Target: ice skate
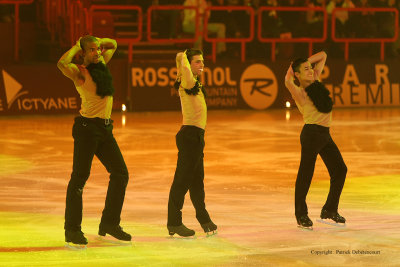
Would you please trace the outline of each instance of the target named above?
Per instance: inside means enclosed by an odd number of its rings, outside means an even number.
[[[339,214],[337,211],[333,212],[328,211],[324,209],[322,209],[320,217],[321,219],[316,220],[321,223],[324,223],[329,225],[341,227],[345,227],[346,225],[346,219],[340,215]]]
[[[175,234],[178,234],[179,236],[186,237],[190,237],[195,235],[195,231],[188,228],[184,225],[182,224],[179,226],[167,226],[168,232],[169,230],[169,234],[171,237]]]
[[[99,233],[99,238],[103,241],[115,244],[131,245],[131,235],[125,232],[121,226],[117,225],[118,226],[113,226],[102,224],[99,225],[99,230],[98,235]],[[112,237],[106,237],[107,234],[111,236]]]
[[[299,217],[296,217],[298,226],[300,228],[309,230],[313,230],[313,223],[308,216],[309,215],[303,215]]]
[[[87,247],[88,241],[84,235],[85,234],[81,231],[74,231],[66,230],[65,233],[65,243],[66,241],[65,247],[72,249],[79,250],[86,249]]]
[[[201,224],[201,226],[206,234],[208,235],[206,236],[211,236],[217,234],[217,225],[215,225],[211,220],[210,222],[203,224]]]

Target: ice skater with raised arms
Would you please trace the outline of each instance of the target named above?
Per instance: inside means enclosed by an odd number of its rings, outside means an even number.
[[[208,235],[216,233],[217,227],[212,221],[206,209],[205,204],[203,152],[205,144],[204,137],[207,118],[207,108],[205,99],[206,93],[204,88],[199,80],[204,68],[203,54],[201,50],[193,49],[189,49],[184,52],[178,53],[176,57],[177,71],[177,78],[175,86],[179,93],[181,104],[183,119],[183,124],[176,136],[176,142],[178,150],[178,156],[177,165],[173,182],[170,190],[168,206],[168,215],[167,228],[171,237],[175,234],[186,237],[195,235],[195,231],[188,228],[182,223],[182,210],[186,193],[189,191],[191,200],[196,212],[196,217],[204,231]]]
[[[69,245],[84,246],[89,242],[81,230],[82,214],[82,195],[84,186],[89,176],[93,158],[95,154],[110,174],[107,194],[98,233],[101,236],[110,235],[119,241],[131,241],[131,235],[123,231],[120,225],[120,217],[128,181],[128,171],[118,145],[113,135],[113,123],[111,116],[114,90],[111,73],[106,65],[112,57],[117,47],[116,41],[106,38],[102,39],[87,35],[83,37],[68,51],[60,59],[57,65],[64,75],[72,80],[82,100],[80,114],[75,118],[72,133],[74,139],[73,168],[66,195],[65,224],[65,240]],[[83,65],[72,63],[75,55],[83,55]]]
[[[294,61],[290,66],[285,77],[285,84],[294,99],[299,110],[302,113],[305,124],[300,135],[301,149],[301,159],[295,187],[295,214],[297,221],[299,227],[312,229],[313,224],[308,215],[308,211],[306,201],[306,197],[310,186],[314,171],[316,160],[319,154],[326,166],[330,176],[330,190],[325,204],[322,208],[319,221],[331,224],[343,226],[347,220],[338,213],[339,201],[346,177],[347,169],[341,154],[330,134],[330,128],[332,120],[332,108],[333,104],[328,91],[320,81],[319,77],[324,68],[327,56],[325,52],[319,52],[308,58],[300,58]],[[295,77],[299,81],[299,86],[294,83]]]

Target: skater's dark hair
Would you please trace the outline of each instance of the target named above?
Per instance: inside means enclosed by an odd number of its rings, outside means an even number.
[[[332,112],[333,102],[329,95],[330,93],[328,89],[320,82],[316,80],[311,84],[305,88],[305,90],[307,94],[319,112],[326,113]]]
[[[203,55],[203,52],[201,50],[197,49],[196,49],[190,48],[192,49],[187,49],[186,52],[186,54],[189,62],[190,64],[194,56],[199,55]]]
[[[87,35],[83,36],[80,40],[80,45],[81,49],[85,52],[86,51],[86,47],[88,43],[98,42],[97,38],[93,36],[89,35]]]
[[[292,66],[293,72],[298,72],[298,73],[300,72],[300,68],[301,64],[302,64],[308,61],[308,59],[306,58],[297,58],[294,62],[293,60]]]

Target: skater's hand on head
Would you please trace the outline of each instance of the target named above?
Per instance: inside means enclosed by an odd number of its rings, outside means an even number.
[[[294,71],[293,73],[292,63],[293,63],[292,61],[287,71],[285,79],[287,79],[291,77],[294,77]]]
[[[80,44],[80,41],[82,37],[80,37],[77,41],[75,45],[76,46],[82,50],[82,48]]]
[[[78,50],[74,57],[73,62],[73,63],[78,64],[83,64],[83,51],[81,47],[80,42],[81,38],[79,38],[75,45],[75,46],[77,49]]]
[[[184,65],[186,65],[187,61],[187,57],[186,52],[187,50],[183,51],[185,52],[179,52],[176,57],[177,68],[179,69]]]
[[[294,81],[294,72],[292,66],[292,61],[287,71],[285,78],[285,85],[286,87],[290,92],[294,100],[301,105],[304,105],[305,101],[305,99],[301,88],[296,85]]]
[[[178,54],[177,52],[176,59],[177,66],[181,66],[180,65],[182,59],[182,55],[183,57],[184,52],[179,52]]]
[[[183,53],[183,54],[187,59],[187,48]]]

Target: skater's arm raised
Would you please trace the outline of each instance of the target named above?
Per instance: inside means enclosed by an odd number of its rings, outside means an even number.
[[[57,63],[57,67],[60,69],[63,74],[69,78],[77,85],[78,85],[83,81],[84,81],[83,75],[81,73],[79,68],[76,64],[72,63],[72,61],[77,54],[82,53],[82,50],[80,46],[80,41],[78,40],[76,44],[69,50],[65,53],[62,56]]]
[[[104,59],[104,63],[107,64],[111,59],[117,48],[117,43],[114,39],[106,38],[98,38],[100,47],[102,48],[102,55]]]
[[[190,89],[194,87],[196,80],[195,82],[194,76],[192,72],[191,67],[186,54],[185,52],[181,53],[178,53],[177,58],[177,65],[178,63],[178,59],[180,59],[179,64],[180,65],[178,71],[182,77],[181,81],[182,87],[186,89]]]
[[[285,86],[287,87],[291,94],[294,100],[297,102],[301,105],[303,105],[305,101],[302,91],[302,89],[295,84],[294,81],[294,74],[292,66],[292,64],[291,64],[288,69],[285,78]]]
[[[177,80],[181,81],[182,72],[181,71],[181,65],[182,57],[184,52],[179,52],[178,54],[177,52],[176,59],[177,75],[176,81]]]
[[[314,78],[317,80],[319,80],[319,78],[322,72],[326,62],[327,56],[327,54],[323,51],[322,51],[315,54],[308,58],[308,60],[311,64],[315,64],[314,69]]]

